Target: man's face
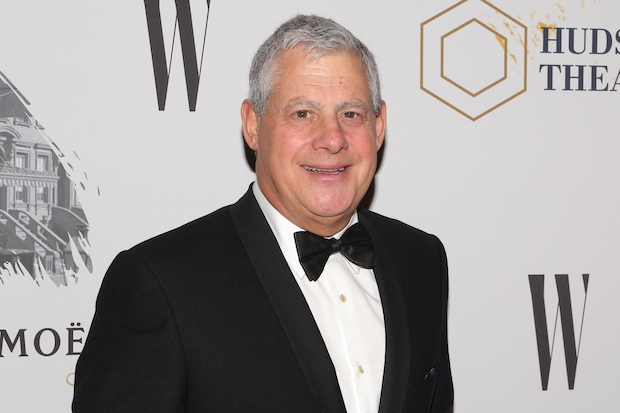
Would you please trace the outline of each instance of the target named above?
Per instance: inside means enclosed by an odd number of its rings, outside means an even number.
[[[243,103],[242,110],[244,134],[247,145],[257,153],[256,166],[257,181],[262,191],[271,204],[288,219],[300,227],[324,236],[331,236],[345,226],[370,185],[376,169],[377,153],[383,143],[386,119],[385,105],[383,103],[379,115],[375,117],[364,68],[358,57],[349,53],[330,54],[311,61],[306,57],[302,47],[297,47],[281,54],[277,62],[278,70],[264,116],[258,117],[247,100]]]

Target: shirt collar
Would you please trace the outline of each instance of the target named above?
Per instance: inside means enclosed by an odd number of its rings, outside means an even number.
[[[287,263],[295,275],[300,278],[305,277],[305,272],[300,264],[293,233],[304,230],[291,222],[272,206],[264,195],[255,181],[252,186],[253,193],[271,229],[274,234]],[[332,237],[339,239],[342,235],[349,227],[358,222],[358,217],[356,210],[348,223],[343,229]],[[357,275],[360,271],[360,267],[345,259],[345,261]]]

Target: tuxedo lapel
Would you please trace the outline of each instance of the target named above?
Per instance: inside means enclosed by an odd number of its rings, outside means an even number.
[[[409,339],[409,334],[406,309],[397,275],[393,266],[394,258],[383,240],[373,226],[371,221],[363,211],[359,211],[359,219],[370,234],[373,241],[375,260],[374,272],[377,282],[383,309],[386,334],[386,353],[382,388],[379,409],[379,413],[391,413],[403,411],[404,402],[407,389],[410,362]]]
[[[276,313],[313,393],[323,412],[346,413],[334,367],[315,321],[303,295],[296,282],[272,232],[250,189],[231,209],[233,222],[260,281]]]

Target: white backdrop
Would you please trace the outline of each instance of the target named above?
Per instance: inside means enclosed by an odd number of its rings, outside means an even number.
[[[421,51],[421,25],[458,3],[454,0],[417,1],[321,0],[211,1],[203,64],[196,112],[189,112],[179,44],[174,52],[166,110],[158,111],[143,1],[4,0],[0,9],[0,70],[30,101],[29,109],[51,138],[89,178],[79,196],[89,221],[94,272],[81,271],[78,282],[58,288],[51,283],[38,286],[26,277],[0,285],[0,329],[5,331],[0,368],[0,410],[8,412],[70,412],[75,355],[67,355],[68,329],[78,322],[86,331],[74,337],[86,337],[99,284],[109,263],[120,250],[233,202],[242,195],[254,176],[245,159],[238,112],[247,91],[247,73],[254,50],[282,22],[297,13],[313,13],[333,18],[356,34],[377,55],[389,120],[382,162],[376,178],[372,209],[438,235],[447,247],[451,279],[449,328],[455,390],[455,412],[608,412],[620,409],[614,393],[620,382],[619,276],[620,212],[620,135],[618,124],[620,50],[620,4],[614,0],[494,0],[495,10],[479,0],[470,0],[441,15],[453,29],[465,22],[457,11],[476,4],[471,16],[487,26],[498,20],[494,34],[507,38],[507,60],[524,65],[504,82],[526,78],[526,91],[474,122],[420,87],[422,61],[432,59],[436,50]],[[545,274],[549,332],[553,334],[557,302],[553,275],[569,274],[576,331],[581,337],[575,388],[569,391],[559,322],[557,329],[548,390],[542,391],[528,274]],[[606,29],[612,36],[609,54],[569,53],[567,30],[563,30],[563,53],[543,53],[542,25],[575,29],[575,48],[590,48],[592,28]],[[61,348],[55,355],[42,356],[34,350],[34,335],[45,327],[59,332]],[[202,45],[206,1],[191,1],[199,49]],[[171,36],[174,23],[174,0],[160,0],[166,35]],[[584,90],[565,90],[566,64],[574,77],[583,64]],[[527,55],[511,55],[519,41],[517,26],[507,15],[527,28]],[[476,30],[461,35],[458,43],[473,48],[453,59],[475,55]],[[23,328],[28,357],[20,357],[19,345],[10,352],[6,338],[13,340]],[[605,72],[592,88],[591,65],[608,66]],[[591,274],[583,323],[584,294],[580,275]],[[449,68],[458,79],[471,79],[466,66]],[[553,69],[553,90],[547,90],[547,65],[563,65]],[[482,53],[477,64],[482,77],[491,63]],[[456,92],[448,88],[444,100],[456,99]],[[605,48],[603,31],[599,31],[599,51]],[[569,89],[578,89],[578,77],[570,80]]]

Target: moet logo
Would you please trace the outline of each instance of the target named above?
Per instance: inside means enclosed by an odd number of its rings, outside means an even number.
[[[568,386],[570,390],[574,389],[584,316],[588,290],[589,274],[582,274],[584,291],[583,306],[578,338],[576,338],[568,274],[555,275],[555,281],[557,289],[558,302],[556,307],[552,335],[552,339],[550,344],[545,300],[544,275],[528,275],[533,307],[534,319],[542,386],[542,390],[547,390],[549,381],[552,357],[554,349],[558,320],[558,315],[561,322],[561,327],[568,382]]]
[[[202,36],[202,46],[200,50],[200,65],[198,61],[198,51],[196,47],[196,37],[190,4],[190,0],[174,0],[176,8],[176,15],[172,21],[166,21],[167,25],[163,26],[162,12],[160,6],[160,0],[144,0],[153,65],[158,107],[160,111],[165,110],[171,68],[176,44],[180,42],[188,101],[190,111],[195,111],[196,107],[199,83],[203,59],[210,4],[210,0],[192,2],[197,10],[206,1],[206,11],[199,15],[204,21],[204,30]],[[172,28],[171,33],[166,33],[166,29]],[[169,52],[166,51],[166,45],[169,45]],[[177,43],[177,33],[179,38]]]
[[[527,27],[485,0],[463,0],[421,24],[421,89],[471,120],[475,121],[526,91],[527,71]]]

